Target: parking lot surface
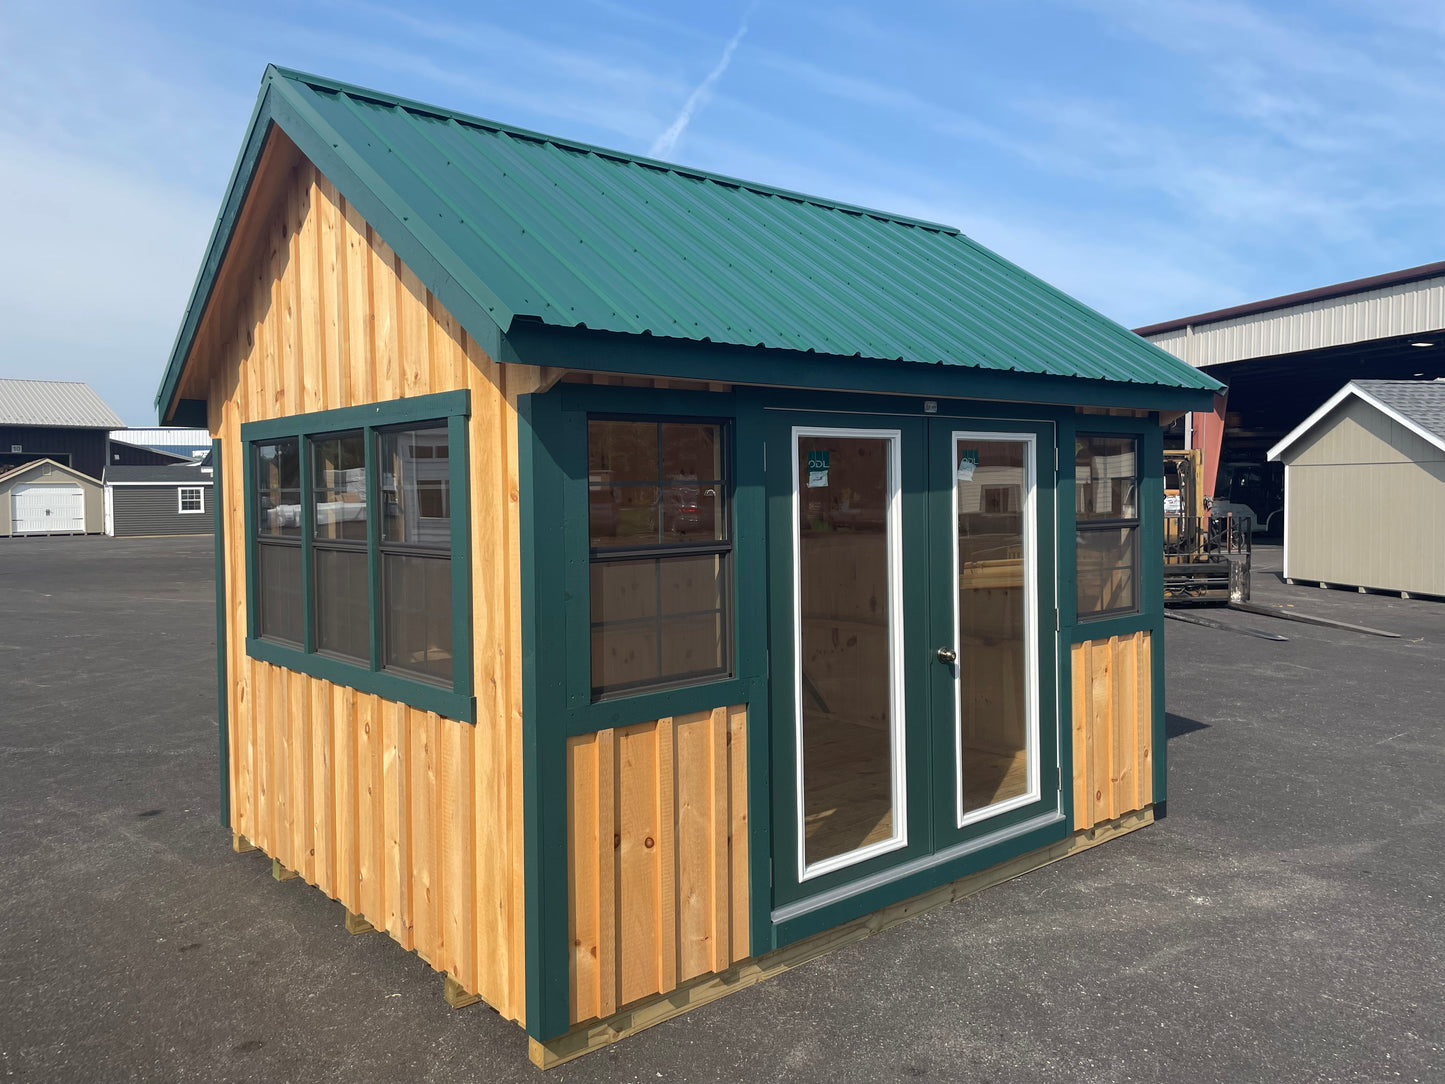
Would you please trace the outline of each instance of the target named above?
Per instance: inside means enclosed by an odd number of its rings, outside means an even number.
[[[1278,578],[1278,549],[1256,551],[1255,600],[1399,632],[1397,640],[1213,610],[1211,618],[1286,635],[1285,643],[1167,621],[1170,814],[1156,825],[916,919],[544,1075],[529,1065],[523,1032],[483,1006],[449,1010],[439,976],[383,935],[346,935],[340,905],[300,881],[275,883],[261,854],[235,855],[218,817],[211,540],[0,539],[0,1078],[30,1081],[660,1081],[1442,1081],[1445,1065],[1445,603],[1286,586]]]

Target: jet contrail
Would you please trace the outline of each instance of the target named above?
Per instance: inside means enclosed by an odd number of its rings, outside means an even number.
[[[726,70],[736,49],[747,31],[755,4],[748,8],[737,31],[728,42],[717,64],[694,90],[671,125],[655,140],[649,152],[649,157],[658,158],[669,156],[697,110],[703,103],[711,89]]]

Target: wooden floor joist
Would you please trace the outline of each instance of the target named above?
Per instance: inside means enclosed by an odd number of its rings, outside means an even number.
[[[249,841],[243,836],[238,833],[233,833],[232,845],[234,853],[246,853],[257,850],[256,846]]]
[[[350,934],[357,935],[375,931],[374,925],[364,917],[345,909],[344,928]]]
[[[1075,834],[1065,840],[963,878],[849,923],[780,949],[761,958],[745,961],[728,971],[703,978],[665,994],[634,1005],[603,1020],[582,1023],[566,1034],[545,1042],[529,1039],[530,1060],[540,1068],[549,1069],[800,965],[941,906],[1019,876],[1154,822],[1153,807],[1124,815]],[[449,1004],[452,980],[448,977]]]
[[[294,870],[292,870],[283,865],[280,860],[273,857],[272,864],[272,876],[276,881],[281,882],[296,878],[299,874]]]

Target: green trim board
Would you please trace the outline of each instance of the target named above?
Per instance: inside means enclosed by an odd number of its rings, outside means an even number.
[[[256,659],[468,723],[477,722],[473,689],[470,491],[468,442],[469,391],[459,390],[242,424],[241,428],[246,531],[247,655]],[[365,473],[369,508],[381,509],[377,442],[381,431],[443,421],[449,432],[448,480],[451,496],[449,565],[453,670],[451,682],[445,685],[386,669],[382,653],[382,610],[380,514],[367,515],[367,590],[369,621],[369,658],[365,664],[316,651],[314,628],[313,496],[315,487],[309,439],[358,428],[364,435]],[[299,452],[303,636],[301,647],[259,637],[256,619],[258,596],[254,442],[296,438]]]
[[[948,227],[605,150],[274,66],[269,67],[156,399],[162,419],[174,417],[176,392],[267,139],[275,127],[285,132],[494,358],[503,335],[527,322],[608,330],[625,336],[721,343],[895,363],[1115,381],[1147,389],[1217,390],[1213,380]],[[722,370],[711,379],[742,379]]]
[[[1048,405],[1061,407],[1090,406],[1156,410],[1199,410],[1212,408],[1215,392],[1191,388],[1154,386],[1107,380],[1089,380],[1049,374],[988,370],[938,364],[906,364],[801,351],[625,335],[590,329],[557,328],[530,321],[517,321],[502,339],[500,360],[531,365],[673,379],[725,382],[791,389],[827,389],[826,393],[857,393]]]
[[[220,793],[220,823],[227,828],[232,828],[230,801],[229,697],[226,565],[222,444],[220,439],[213,437],[211,459],[213,472],[214,532],[214,566],[216,621],[218,750]]]

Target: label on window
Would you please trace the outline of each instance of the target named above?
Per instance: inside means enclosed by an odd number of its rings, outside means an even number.
[[[957,470],[957,480],[967,482],[972,481],[979,462],[979,449],[961,449],[959,453],[959,462]]]
[[[819,488],[828,486],[829,464],[829,453],[826,449],[818,451],[809,451],[807,464],[808,480],[807,484],[808,488]]]

